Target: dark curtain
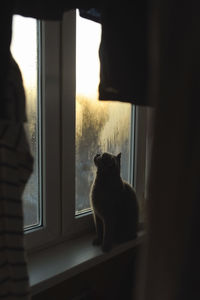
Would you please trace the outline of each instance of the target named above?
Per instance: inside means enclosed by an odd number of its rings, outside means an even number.
[[[200,204],[200,190],[199,186],[200,174],[200,123],[199,110],[200,80],[199,72],[200,66],[200,30],[199,3],[195,1],[155,1],[151,2],[149,13],[149,58],[150,77],[148,98],[155,104],[152,144],[152,152],[149,173],[147,208],[148,219],[147,226],[148,235],[144,250],[146,257],[139,283],[140,287],[137,299],[169,300],[200,299],[200,294],[199,286],[200,282],[199,272],[200,264],[199,252],[200,254],[199,238],[200,220],[199,216]]]
[[[81,9],[81,15],[101,22],[102,28],[101,42],[99,51],[100,65],[100,73],[99,96],[99,100],[115,100],[140,105],[149,105],[147,95],[148,65],[147,61],[148,57],[148,47],[147,12],[148,8],[147,1],[132,1],[130,6],[110,6],[112,7],[97,10],[100,13],[95,15],[93,10],[89,11],[87,15]]]

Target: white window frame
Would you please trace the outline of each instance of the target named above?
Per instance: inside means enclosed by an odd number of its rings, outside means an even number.
[[[60,210],[61,206],[60,199],[60,22],[40,22],[40,34],[41,48],[39,60],[41,64],[41,82],[39,83],[40,103],[41,103],[39,111],[42,122],[41,127],[41,135],[39,139],[41,143],[38,152],[39,150],[42,163],[41,186],[41,196],[42,200],[41,207],[43,214],[42,226],[37,227],[30,230],[25,231],[25,241],[28,250],[38,247],[53,241],[57,238],[61,230],[60,219]]]
[[[62,22],[53,21],[41,22],[41,31],[42,51],[41,55],[42,69],[41,97],[42,105],[41,113],[42,115],[42,133],[43,149],[41,149],[41,156],[43,163],[42,184],[43,188],[42,193],[43,201],[42,208],[44,213],[43,226],[30,230],[26,231],[26,241],[27,249],[30,251],[53,245],[68,239],[85,234],[93,229],[93,219],[91,213],[75,217],[75,123],[76,71],[76,10],[64,13]],[[135,131],[133,135],[134,143],[134,157],[135,165],[133,179],[139,202],[144,197],[145,177],[146,137],[146,110],[137,106],[135,116]],[[133,166],[133,159],[131,163]]]

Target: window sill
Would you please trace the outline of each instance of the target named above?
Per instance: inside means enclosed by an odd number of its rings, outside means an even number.
[[[107,253],[103,253],[100,247],[94,247],[92,244],[93,235],[88,235],[78,239],[66,242],[38,252],[30,255],[28,259],[29,272],[32,295],[34,295],[47,289],[55,285],[76,275],[81,272],[85,271],[92,267],[105,261],[126,251],[127,250],[135,247],[142,242],[144,236],[144,232],[140,232],[137,239],[128,242],[117,246]]]

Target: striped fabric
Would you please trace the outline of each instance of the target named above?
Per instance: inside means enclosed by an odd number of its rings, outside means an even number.
[[[7,111],[12,117],[12,121],[8,122],[0,119],[0,300],[15,300],[19,299],[26,300],[30,299],[28,274],[24,246],[23,219],[22,194],[26,183],[32,171],[33,161],[29,148],[23,124],[26,119],[25,112],[25,97],[21,74],[18,66],[12,57],[10,57],[10,67],[8,73],[6,88],[6,95]]]
[[[0,299],[29,299],[29,285],[23,239],[23,217],[22,202],[21,198],[24,187],[32,171],[32,166],[33,160],[29,152],[29,150],[24,129],[22,125],[18,124],[7,125],[0,123]]]

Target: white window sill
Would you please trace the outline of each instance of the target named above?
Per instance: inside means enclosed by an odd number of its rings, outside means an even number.
[[[137,239],[128,242],[117,246],[107,253],[103,253],[100,247],[94,247],[92,244],[93,235],[88,235],[78,239],[66,242],[38,252],[30,255],[28,259],[29,272],[32,295],[36,294],[40,292],[74,276],[81,272],[85,271],[92,267],[109,259],[119,254],[124,252],[129,249],[133,248],[142,242],[144,234],[140,232]]]

